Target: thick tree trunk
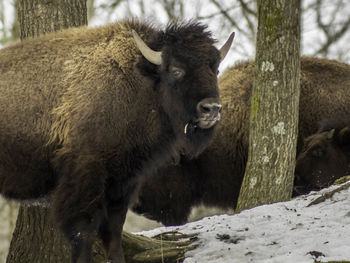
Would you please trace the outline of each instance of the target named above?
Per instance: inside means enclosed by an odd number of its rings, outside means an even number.
[[[54,225],[52,218],[49,215],[49,209],[38,207],[26,207],[20,206],[16,227],[11,243],[7,259],[7,263],[34,262],[69,262],[70,256],[70,249],[62,235]],[[86,0],[56,0],[52,1],[42,0],[18,0],[16,3],[17,15],[20,26],[20,38],[35,37],[50,32],[69,27],[87,25],[87,19]]]
[[[277,0],[258,0],[258,27],[255,70],[255,84],[253,90],[250,123],[249,152],[246,170],[238,202],[237,211],[263,204],[287,200],[291,197],[294,175],[298,120],[299,95],[300,47],[300,0],[281,1]]]
[[[86,0],[54,0],[50,1],[46,0],[18,0],[18,4],[16,6],[18,20],[20,24],[20,38],[23,39],[29,37],[35,37],[50,32],[70,27],[77,27],[83,25],[87,25],[87,11]]]
[[[49,209],[36,207],[24,207],[22,206],[19,211],[18,218],[15,230],[13,234],[11,245],[7,259],[7,263],[26,263],[45,262],[49,263],[60,262],[70,262],[70,248],[65,239],[55,226],[52,219],[51,220]]]

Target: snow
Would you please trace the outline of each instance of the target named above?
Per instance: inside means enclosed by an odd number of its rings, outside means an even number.
[[[164,232],[173,231],[188,234],[198,234],[198,241],[199,246],[195,249],[186,253],[185,263],[229,263],[259,262],[268,263],[275,263],[280,262],[289,263],[313,263],[316,259],[322,262],[346,260],[350,261],[350,188],[337,192],[330,198],[318,204],[307,206],[314,200],[327,192],[339,187],[338,185],[294,199],[290,201],[261,206],[243,211],[237,214],[207,217],[201,220],[177,227],[163,227],[137,233],[151,237]]]

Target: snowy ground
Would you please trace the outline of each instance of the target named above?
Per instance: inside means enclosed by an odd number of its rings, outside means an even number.
[[[147,236],[153,236],[163,232],[176,230],[182,233],[198,233],[199,245],[196,249],[187,253],[185,263],[236,263],[252,262],[275,263],[312,263],[316,261],[324,262],[335,261],[350,261],[350,188],[334,194],[330,199],[315,205],[307,206],[314,200],[324,194],[339,187],[339,185],[317,192],[313,192],[306,196],[299,197],[291,201],[261,206],[233,215],[225,215],[208,217],[179,227],[164,227],[137,233]]]

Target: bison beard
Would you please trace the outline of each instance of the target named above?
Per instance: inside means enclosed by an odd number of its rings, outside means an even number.
[[[182,153],[190,158],[197,156],[208,145],[220,116],[220,105],[216,73],[221,60],[225,57],[233,38],[233,34],[221,50],[216,49],[211,35],[201,23],[171,24],[163,31],[137,21],[122,21],[107,26],[95,28],[74,28],[24,41],[0,51],[0,191],[5,197],[23,201],[49,197],[57,223],[71,243],[73,262],[91,262],[91,247],[97,237],[102,239],[108,254],[108,259],[114,262],[124,262],[121,244],[121,233],[127,209],[141,181],[158,169],[178,159]]]

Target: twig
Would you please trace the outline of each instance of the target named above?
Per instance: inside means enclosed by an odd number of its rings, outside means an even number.
[[[334,191],[327,192],[321,196],[317,198],[308,204],[307,207],[309,207],[313,205],[318,204],[326,200],[327,199],[331,198],[336,192],[340,192],[341,191],[349,188],[350,186],[350,182],[346,183],[341,186],[333,190]]]

